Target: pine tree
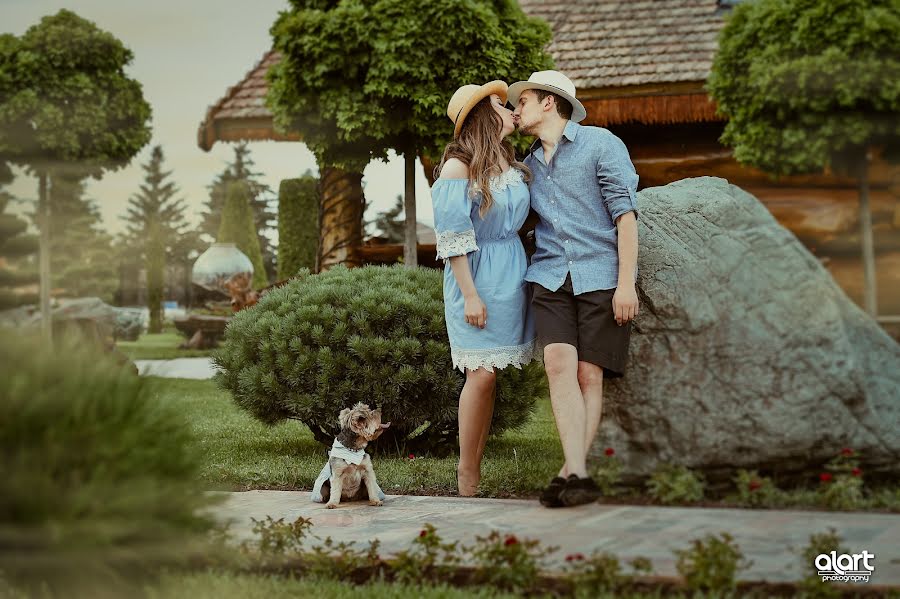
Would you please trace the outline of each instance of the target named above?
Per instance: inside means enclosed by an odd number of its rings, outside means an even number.
[[[253,281],[253,287],[259,289],[268,285],[268,281],[254,224],[253,213],[249,202],[250,192],[245,181],[232,181],[227,187],[226,199],[217,237],[217,241],[221,243],[234,242],[239,250],[248,256],[254,268]]]
[[[274,277],[275,271],[276,252],[272,242],[264,233],[271,228],[275,215],[270,206],[270,202],[273,195],[272,188],[258,180],[262,173],[253,171],[254,163],[250,156],[250,151],[245,141],[234,146],[234,158],[208,187],[209,197],[204,204],[205,209],[199,231],[213,240],[217,238],[227,194],[228,183],[235,181],[245,182],[249,193],[249,201],[254,217],[254,224],[268,278]]]
[[[38,273],[33,265],[23,264],[23,259],[36,254],[38,247],[37,236],[26,233],[27,221],[5,211],[14,197],[4,190],[0,189],[0,310],[37,302],[38,298],[36,293],[21,293],[13,290],[18,287],[38,283]],[[10,182],[12,178],[11,174],[4,164],[0,163],[0,185]]]
[[[394,207],[386,211],[379,212],[373,223],[381,234],[384,237],[391,243],[403,243],[405,239],[404,199],[402,195],[398,195],[396,203]]]
[[[162,305],[165,268],[168,260],[175,260],[180,239],[185,233],[187,226],[184,216],[185,207],[182,199],[176,198],[178,187],[168,179],[172,171],[164,171],[162,165],[164,158],[162,148],[157,146],[153,148],[151,159],[144,165],[145,179],[138,192],[129,199],[127,214],[122,218],[127,222],[126,245],[131,251],[140,255],[147,269],[148,305],[150,320],[149,331],[154,334],[162,331]]]
[[[101,217],[95,203],[84,197],[85,185],[81,176],[76,173],[57,173],[51,175],[50,196],[50,243],[52,288],[62,290],[62,294],[70,297],[95,296],[110,302],[118,284],[118,264],[112,252],[112,237],[103,230]]]

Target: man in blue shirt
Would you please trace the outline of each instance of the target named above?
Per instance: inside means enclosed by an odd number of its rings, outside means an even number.
[[[639,313],[636,285],[638,244],[636,191],[638,178],[624,143],[607,129],[578,125],[587,113],[575,96],[575,85],[558,71],[542,71],[509,87],[509,97],[520,130],[538,138],[523,161],[534,173],[530,186],[532,208],[541,218],[535,230],[536,249],[524,280],[531,282],[538,344],[542,347],[553,409],[565,457],[565,464],[541,495],[541,503],[549,507],[570,506],[593,502],[601,493],[586,469],[586,458],[602,418],[602,379],[623,376],[632,319]]]

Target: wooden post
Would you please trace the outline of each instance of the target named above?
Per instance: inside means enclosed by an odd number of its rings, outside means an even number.
[[[415,172],[416,154],[412,149],[408,149],[404,155],[405,169],[405,197],[404,201],[405,225],[404,264],[410,268],[414,268],[418,265],[417,256],[417,229],[415,183]]]
[[[50,211],[48,189],[48,175],[45,168],[39,171],[39,205],[38,209],[40,226],[39,249],[39,263],[40,289],[39,294],[41,321],[41,334],[45,341],[52,342],[52,322],[50,308],[50,290],[51,282],[50,259]]]
[[[860,210],[859,215],[861,231],[861,239],[864,274],[864,302],[866,311],[873,317],[877,317],[877,286],[874,253],[874,245],[868,183],[868,152],[866,152],[859,175]]]

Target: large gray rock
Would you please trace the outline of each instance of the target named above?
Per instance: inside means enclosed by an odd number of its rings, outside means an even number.
[[[611,445],[625,465],[626,482],[636,483],[664,462],[680,464],[705,472],[712,482],[730,476],[737,467],[790,475],[813,472],[847,445],[857,451],[867,472],[900,474],[900,346],[846,296],[819,261],[751,195],[722,179],[706,177],[680,181],[639,192],[639,291],[642,311],[635,321],[626,376],[605,384],[604,414],[594,456]]]

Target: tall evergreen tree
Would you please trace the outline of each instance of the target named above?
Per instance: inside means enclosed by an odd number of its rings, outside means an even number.
[[[5,211],[14,198],[8,192],[0,188],[0,310],[37,302],[38,298],[36,293],[21,293],[13,290],[17,287],[38,283],[38,274],[34,265],[23,264],[23,258],[35,255],[38,249],[38,236],[27,234],[27,221]],[[0,187],[13,180],[11,173],[5,164],[0,163]]]
[[[245,183],[254,220],[255,229],[268,278],[274,277],[275,272],[276,252],[273,244],[265,232],[271,230],[275,214],[270,205],[274,192],[270,187],[259,180],[261,173],[254,171],[254,163],[250,155],[250,151],[245,141],[234,146],[234,158],[208,187],[209,197],[204,204],[205,208],[199,231],[213,240],[217,238],[227,194],[228,184],[234,181],[239,181]]]
[[[394,207],[386,211],[379,212],[373,222],[379,233],[391,243],[403,243],[405,240],[405,232],[406,224],[404,214],[404,199],[402,195],[398,195]]]
[[[186,233],[187,223],[184,216],[185,206],[183,200],[177,197],[178,189],[170,179],[171,171],[163,171],[163,152],[161,146],[155,146],[149,161],[141,167],[145,170],[145,180],[139,191],[129,199],[127,214],[123,218],[127,223],[127,245],[132,251],[140,254],[147,270],[147,300],[150,317],[149,331],[153,333],[161,332],[165,268],[168,260],[175,260],[181,237]]]
[[[118,284],[117,263],[112,251],[112,236],[104,231],[100,214],[94,202],[84,197],[85,185],[80,174],[55,171],[50,177],[49,201],[50,205],[50,219],[49,223],[51,276],[52,288],[60,290],[62,294],[70,297],[95,296],[110,302]],[[33,219],[37,225],[38,214],[32,214]]]
[[[233,181],[227,185],[226,201],[223,208],[220,226],[217,236],[217,242],[234,242],[238,249],[248,256],[254,268],[253,287],[257,289],[264,287],[268,284],[268,278],[264,268],[261,251],[254,225],[252,210],[249,203],[250,193],[244,181]]]

